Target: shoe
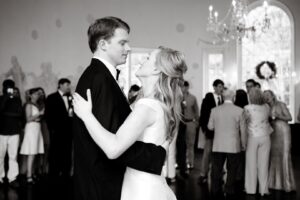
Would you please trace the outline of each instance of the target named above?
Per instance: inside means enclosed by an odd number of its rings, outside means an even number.
[[[27,177],[27,185],[31,185],[35,184],[34,179],[31,177]]]
[[[9,186],[13,188],[18,188],[20,185],[18,181],[16,180],[12,180],[14,181],[9,182]]]
[[[198,179],[198,184],[201,184],[202,185],[207,183],[207,176],[200,176]]]

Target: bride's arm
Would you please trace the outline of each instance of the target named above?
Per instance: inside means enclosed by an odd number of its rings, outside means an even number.
[[[80,95],[76,94],[74,96],[74,110],[78,117],[82,119],[89,133],[98,146],[104,151],[108,158],[113,159],[117,158],[135,142],[143,132],[145,128],[151,125],[155,120],[155,111],[149,107],[142,104],[137,104],[134,109],[122,125],[118,130],[116,134],[114,134],[106,130],[98,121],[92,113],[91,109],[92,107],[90,89],[87,92],[88,101],[85,101]]]

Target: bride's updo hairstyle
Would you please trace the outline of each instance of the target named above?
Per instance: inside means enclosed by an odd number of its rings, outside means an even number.
[[[181,88],[184,82],[183,78],[183,74],[187,71],[187,66],[184,59],[184,55],[179,51],[168,48],[162,47],[157,48],[160,50],[157,54],[155,66],[156,65],[158,69],[160,69],[159,79],[155,87],[155,98],[162,102],[166,106],[164,107],[166,126],[167,134],[167,138],[170,142],[178,130],[180,119],[181,121],[181,103],[183,99],[183,96]]]

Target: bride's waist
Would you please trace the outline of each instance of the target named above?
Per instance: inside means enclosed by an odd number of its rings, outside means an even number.
[[[143,180],[143,181],[147,180],[156,181],[160,181],[160,182],[165,180],[163,176],[149,173],[147,172],[145,172],[128,167],[126,169],[125,175],[125,179],[130,179],[132,178],[137,181],[139,180]]]

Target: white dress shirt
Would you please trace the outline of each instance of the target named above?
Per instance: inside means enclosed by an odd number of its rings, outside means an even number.
[[[65,94],[60,90],[58,90],[59,93],[63,99],[66,109],[68,112],[69,105],[68,101],[68,97],[63,95]]]
[[[221,95],[219,95],[215,93],[213,93],[216,105],[217,107],[218,105],[218,98],[220,98],[220,103],[222,103],[222,99]]]

